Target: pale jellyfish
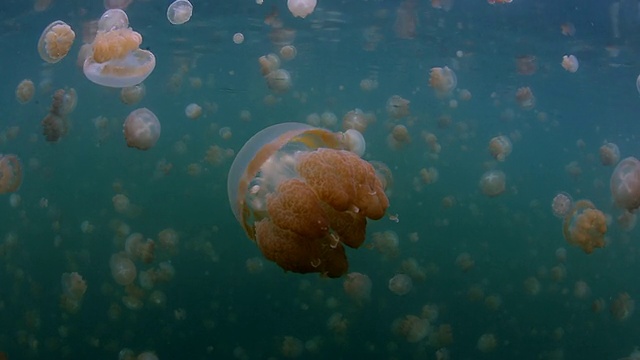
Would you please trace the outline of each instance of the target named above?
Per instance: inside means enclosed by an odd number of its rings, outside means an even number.
[[[577,71],[579,67],[579,63],[577,58],[573,55],[564,55],[561,64],[563,68],[569,72],[573,73]]]
[[[180,25],[185,23],[189,21],[192,15],[193,7],[191,3],[187,0],[177,0],[170,4],[167,10],[167,18],[169,22],[175,25]]]
[[[348,274],[343,284],[344,291],[353,301],[360,305],[370,300],[372,283],[370,278],[365,274],[354,272]]]
[[[288,8],[295,17],[299,17],[304,18],[313,12],[317,4],[317,0],[288,0],[287,3]]]
[[[388,286],[389,290],[395,294],[400,296],[405,295],[410,292],[413,286],[413,282],[409,276],[405,274],[397,274],[389,280]]]

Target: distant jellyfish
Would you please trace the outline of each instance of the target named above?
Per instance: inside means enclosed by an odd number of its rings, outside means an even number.
[[[523,75],[533,75],[537,70],[536,57],[532,55],[524,55],[516,57],[516,67],[518,74]]]
[[[438,97],[446,97],[450,95],[457,85],[457,79],[456,75],[453,70],[452,70],[446,66],[444,67],[435,67],[430,70],[429,85],[435,90]]]
[[[522,87],[517,89],[515,96],[517,102],[522,109],[527,110],[532,110],[535,106],[535,97],[532,91],[529,87]]]
[[[132,105],[138,103],[146,95],[146,89],[145,84],[141,83],[139,84],[122,88],[120,94],[120,98],[123,103],[128,105]]]
[[[178,25],[184,24],[189,21],[192,15],[193,7],[191,3],[187,0],[176,0],[170,4],[167,10],[167,18],[171,24]]]
[[[501,162],[505,160],[512,151],[512,144],[509,138],[506,136],[501,135],[496,137],[492,138],[489,143],[489,151],[493,157],[497,160]]]
[[[60,300],[61,307],[70,313],[74,313],[78,311],[81,305],[83,297],[87,289],[87,284],[80,274],[76,272],[70,273],[63,273],[61,277],[62,293]]]
[[[640,92],[640,76],[639,74],[636,80],[636,88],[639,94]]]
[[[387,100],[386,107],[387,114],[394,119],[400,119],[410,115],[410,111],[409,106],[410,101],[403,98],[397,95],[393,95]]]
[[[470,254],[466,252],[463,252],[456,257],[455,263],[458,268],[464,272],[466,272],[470,270],[475,266],[475,262]]]
[[[611,176],[610,181],[610,190],[615,204],[620,208],[632,211],[640,207],[640,161],[633,157],[627,157],[618,163]]]
[[[481,335],[477,342],[477,349],[483,353],[487,353],[491,352],[495,350],[498,344],[497,339],[495,335],[491,333],[486,333],[482,335]]]
[[[120,285],[125,286],[131,284],[135,280],[137,273],[136,267],[132,261],[127,257],[126,253],[122,252],[123,253],[112,254],[110,261],[110,268],[112,276],[116,282]]]
[[[356,303],[360,305],[370,300],[371,296],[371,291],[372,283],[370,278],[365,274],[360,273],[356,272],[348,273],[343,283],[343,287],[346,294]]]
[[[192,104],[187,105],[185,109],[185,115],[189,118],[193,120],[198,119],[202,114],[202,107],[195,103],[190,103]]]
[[[29,79],[23,79],[18,85],[16,89],[16,98],[21,104],[25,104],[29,102],[33,98],[35,91],[35,86],[33,82]]]
[[[576,202],[573,208],[565,217],[563,223],[563,234],[565,239],[569,244],[580,247],[586,254],[590,254],[597,248],[601,248],[605,246],[604,236],[607,230],[607,222],[603,213],[599,210],[589,200],[581,200]]]
[[[564,22],[566,23],[561,24],[561,31],[562,35],[567,36],[574,36],[576,31],[576,29],[573,23],[569,22]]]
[[[283,356],[287,358],[296,358],[301,356],[304,350],[304,343],[299,339],[295,337],[291,336],[285,336],[281,345],[281,351]]]
[[[159,121],[155,114],[146,108],[141,108],[131,112],[126,119],[124,123],[124,136],[128,146],[142,150],[148,150],[156,144],[161,132],[161,126]]]
[[[22,171],[22,165],[19,158],[15,155],[11,154],[6,154],[4,155],[0,154],[0,194],[11,193],[17,191],[22,183],[23,174]]]
[[[405,144],[411,143],[411,139],[409,131],[406,126],[402,125],[403,124],[399,124],[394,126],[391,130],[390,137],[392,148],[396,149],[401,147]]]
[[[286,70],[282,69],[278,69],[269,73],[266,77],[268,88],[278,93],[283,93],[288,91],[292,87],[291,74]]]
[[[559,218],[564,218],[567,214],[573,207],[573,200],[571,196],[565,192],[559,192],[553,199],[551,205],[552,211],[554,215]]]
[[[618,321],[624,321],[628,319],[633,313],[635,309],[635,302],[628,293],[624,292],[619,294],[611,303],[610,312],[614,319]]]
[[[356,109],[349,111],[343,116],[342,123],[343,130],[354,129],[361,133],[365,132],[369,124],[369,122],[362,110],[356,108]]]
[[[579,66],[579,63],[577,58],[573,55],[564,55],[561,64],[563,68],[569,72],[574,73],[578,70]]]
[[[414,315],[407,315],[397,319],[392,324],[392,331],[396,334],[405,338],[408,342],[413,343],[419,342],[427,337],[431,331],[431,327],[428,320]]]
[[[501,194],[505,191],[506,186],[505,175],[503,171],[497,170],[492,170],[484,173],[481,178],[479,185],[482,192],[486,195],[490,197],[495,197]]]
[[[297,50],[295,46],[291,45],[284,45],[280,50],[280,57],[285,60],[292,60],[296,57],[297,53]]]
[[[620,152],[618,147],[616,144],[607,142],[600,147],[599,152],[600,158],[602,165],[607,166],[612,166],[618,163],[620,159]]]
[[[389,280],[388,285],[389,290],[395,294],[400,296],[405,295],[410,292],[413,286],[413,281],[408,275],[404,274],[397,274]]]
[[[287,6],[291,13],[296,17],[304,18],[313,12],[317,4],[317,0],[287,0]]]
[[[241,44],[244,42],[245,38],[243,34],[239,32],[234,34],[232,39],[235,44]]]
[[[75,38],[75,34],[69,25],[62,21],[58,20],[53,22],[47,26],[41,35],[38,44],[38,51],[42,60],[43,60],[49,63],[56,63],[66,56],[74,42]]]

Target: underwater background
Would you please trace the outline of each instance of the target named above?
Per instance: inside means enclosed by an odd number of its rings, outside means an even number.
[[[615,205],[609,185],[616,163],[603,164],[601,145],[616,144],[621,158],[640,156],[638,95],[640,7],[637,1],[519,0],[491,5],[484,0],[321,0],[306,18],[294,17],[283,0],[193,0],[193,15],[187,23],[173,26],[167,19],[168,1],[134,0],[125,8],[131,28],[143,35],[140,47],[154,53],[157,66],[145,81],[146,95],[133,105],[123,103],[120,89],[101,86],[87,80],[77,53],[110,1],[3,0],[0,6],[0,154],[18,156],[23,167],[20,189],[0,196],[0,359],[136,359],[190,359],[602,359],[639,358],[640,328],[633,304],[638,295],[639,252],[635,215]],[[304,122],[336,132],[345,130],[355,108],[366,114],[364,160],[385,163],[394,177],[386,191],[390,204],[385,218],[368,222],[366,243],[359,249],[347,249],[350,273],[365,274],[371,281],[370,293],[353,293],[347,285],[351,274],[334,280],[321,275],[286,272],[265,258],[234,217],[227,195],[227,174],[235,155],[250,137],[273,123]],[[561,191],[576,200],[588,199],[607,221],[604,237],[605,245],[589,254],[563,237],[563,226],[571,232],[582,210],[571,211],[565,219],[553,215],[552,202]],[[122,132],[123,121],[134,109],[148,107],[163,125],[157,144],[147,151],[128,147]],[[124,251],[127,237],[136,232],[155,243],[155,257],[133,260],[138,278],[126,287],[116,281],[109,266],[113,255]],[[77,34],[68,55],[55,64],[42,61],[37,48],[42,31],[56,19],[66,22]],[[77,106],[64,116],[68,128],[58,141],[46,141],[41,122],[51,110],[52,97],[56,89],[76,90]],[[257,59],[275,53],[292,80],[286,90],[270,87]],[[432,67],[453,69],[458,85],[442,94],[429,82]],[[506,180],[503,190],[489,196],[480,183],[484,173],[491,170],[502,171]],[[64,274],[79,273],[87,288],[71,305]],[[491,155],[490,140],[505,135],[513,149],[503,160]],[[22,104],[16,97],[17,86],[25,78],[36,84],[34,97]],[[408,101],[407,113],[397,116],[388,100],[396,95]],[[389,284],[400,273],[411,280],[404,295]],[[561,66],[565,54],[578,58],[580,67],[573,73]],[[193,120],[184,111],[191,102],[200,105],[203,114]],[[295,47],[295,56],[288,61],[284,46]],[[234,43],[235,33],[243,33],[244,42]]]

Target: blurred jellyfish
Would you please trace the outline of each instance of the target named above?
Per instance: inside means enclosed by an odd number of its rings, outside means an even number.
[[[241,44],[244,42],[244,38],[245,39],[243,34],[238,32],[234,34],[232,39],[235,44]]]
[[[126,253],[122,252],[121,253],[113,254],[110,260],[110,267],[112,276],[117,283],[124,286],[131,284],[135,280],[137,273],[136,268],[133,262],[127,257]]]
[[[567,214],[564,219],[563,226],[563,234],[567,242],[573,245],[578,246],[587,254],[592,253],[595,248],[601,248],[605,246],[604,234],[606,233],[607,229],[606,219],[603,213],[599,210],[588,200],[579,200]]]
[[[371,291],[372,283],[369,277],[365,274],[354,272],[347,274],[347,275],[343,283],[343,287],[345,292],[353,301],[359,305],[363,305],[364,303],[369,301],[371,297]]]
[[[286,92],[291,89],[292,85],[291,76],[287,70],[282,69],[278,69],[271,72],[266,76],[267,84],[269,88],[277,93],[282,93]]]
[[[533,276],[526,278],[523,284],[525,292],[530,295],[534,295],[534,296],[539,294],[541,290],[541,285],[539,281],[536,277]]]
[[[457,85],[457,79],[456,75],[453,70],[452,70],[446,66],[444,67],[435,67],[430,70],[429,84],[436,92],[437,96],[441,98],[449,96],[456,87]]]
[[[614,170],[610,179],[610,190],[615,204],[620,208],[632,211],[640,207],[640,161],[633,157],[627,157],[618,163],[618,164]]]
[[[512,150],[512,144],[509,138],[503,135],[492,138],[489,143],[489,151],[494,158],[499,161],[502,162],[508,157]]]
[[[405,0],[401,2],[396,10],[396,17],[393,27],[396,37],[403,39],[414,39],[417,33],[418,17],[417,1],[413,0]]]
[[[361,80],[359,85],[361,90],[368,92],[372,91],[378,88],[379,85],[377,80],[375,79],[367,78]]]
[[[628,232],[634,229],[637,223],[637,215],[628,211],[624,210],[616,219],[617,223],[622,230]]]
[[[128,115],[124,123],[123,131],[127,146],[143,150],[147,150],[151,148],[156,144],[161,132],[161,126],[159,121],[155,114],[146,108],[141,108],[133,111]]]
[[[591,292],[589,285],[584,281],[582,280],[578,280],[574,285],[573,295],[577,298],[580,299],[585,299],[590,296]]]
[[[198,118],[202,115],[202,107],[197,104],[193,103],[190,103],[185,109],[185,115],[189,118],[193,120],[197,119]]]
[[[75,34],[71,27],[62,21],[58,20],[53,22],[47,26],[41,35],[38,44],[38,51],[42,60],[43,60],[49,63],[56,63],[66,56],[74,42],[75,38]]]
[[[75,103],[69,101],[74,99],[67,96],[64,89],[57,89],[52,97],[52,104],[48,114],[42,119],[41,124],[43,130],[43,134],[48,142],[55,142],[65,135],[66,135],[69,127],[69,122],[66,116],[71,108],[75,106]]]
[[[516,57],[516,67],[518,74],[525,75],[533,75],[537,70],[536,57],[532,55],[525,55]]]
[[[386,105],[386,109],[388,116],[394,119],[400,119],[410,115],[410,111],[409,106],[410,101],[403,98],[397,95],[392,95],[387,101]]]
[[[577,58],[573,55],[564,55],[561,64],[563,68],[569,72],[574,73],[578,70],[579,66],[579,63]]]
[[[301,356],[304,350],[304,343],[296,337],[290,336],[285,336],[281,345],[281,351],[283,356],[287,358],[296,358]]]
[[[491,333],[487,333],[482,335],[481,335],[477,342],[477,349],[483,353],[487,353],[491,352],[495,350],[498,344],[497,343],[497,339],[495,335]]]
[[[0,194],[11,193],[17,191],[22,183],[23,176],[21,160],[16,155],[10,154],[6,154],[4,155],[0,154]]]
[[[491,170],[484,173],[481,177],[479,184],[481,191],[486,195],[490,197],[495,197],[500,195],[505,191],[506,185],[505,175],[502,171],[498,170]]]
[[[573,207],[573,201],[572,197],[568,194],[564,192],[559,192],[553,199],[551,205],[552,211],[554,215],[559,218],[564,218],[567,214]]]
[[[567,36],[574,36],[576,31],[576,29],[573,23],[569,22],[564,22],[566,23],[561,24],[561,31],[562,35]]]
[[[515,96],[517,102],[522,109],[527,110],[532,110],[535,106],[535,98],[532,91],[529,87],[522,87],[517,89]]]
[[[469,253],[465,252],[464,252],[460,254],[459,254],[455,261],[456,266],[464,272],[466,272],[470,270],[475,266],[475,262]]]
[[[620,159],[620,152],[617,144],[607,142],[599,148],[599,152],[600,158],[602,165],[607,166],[612,166],[618,163]]]
[[[342,126],[344,130],[354,129],[361,133],[365,132],[369,124],[369,122],[365,114],[361,110],[356,108],[356,109],[350,111],[345,114],[343,118]]]
[[[405,295],[410,292],[413,286],[413,281],[408,275],[404,274],[396,274],[389,280],[388,285],[389,290],[395,294],[401,296]]]
[[[619,294],[611,303],[610,312],[614,319],[618,321],[624,321],[628,319],[633,313],[635,309],[635,302],[628,293],[624,292]]]
[[[184,24],[189,21],[192,15],[193,7],[191,3],[187,0],[176,0],[170,4],[167,10],[167,18],[171,24],[178,25]]]
[[[105,9],[120,9],[124,10],[134,1],[132,0],[104,0],[104,5]]]
[[[427,337],[431,331],[431,327],[428,320],[414,315],[407,315],[397,319],[392,324],[392,331],[396,334],[405,338],[408,342],[413,343],[419,342]]]
[[[429,167],[428,169],[424,168],[420,170],[419,175],[422,182],[423,183],[429,185],[427,184],[432,184],[438,181],[439,177],[439,171],[434,167]]]
[[[313,12],[317,4],[317,0],[287,0],[287,6],[290,12],[296,17],[304,18]]]
[[[128,105],[132,105],[138,103],[146,95],[146,89],[145,84],[141,83],[139,84],[122,88],[120,94],[120,98],[123,103]]]
[[[78,311],[81,305],[83,297],[87,289],[87,285],[81,275],[76,272],[71,273],[62,273],[61,282],[63,292],[61,296],[61,305],[66,312],[74,313]]]
[[[399,124],[392,128],[390,133],[387,138],[387,142],[390,148],[396,150],[400,149],[406,144],[411,142],[409,131],[406,126]]]
[[[28,103],[33,98],[35,91],[35,86],[33,82],[29,79],[25,79],[20,82],[15,91],[16,97],[19,103],[24,104]]]
[[[297,50],[295,46],[291,45],[286,45],[281,48],[279,53],[280,53],[281,58],[285,60],[291,60],[295,58],[297,54]]]

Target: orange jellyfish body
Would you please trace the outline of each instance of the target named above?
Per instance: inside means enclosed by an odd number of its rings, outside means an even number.
[[[588,200],[581,200],[576,202],[572,210],[565,216],[563,224],[563,234],[567,242],[573,245],[578,246],[587,254],[592,253],[595,248],[601,248],[605,246],[604,234],[607,230],[606,220],[604,214],[599,210]]]
[[[58,20],[47,26],[43,32],[38,43],[38,51],[41,59],[49,63],[56,63],[66,56],[74,42],[75,38],[75,33],[68,24]]]
[[[18,157],[12,154],[0,155],[0,194],[9,193],[17,191],[22,183],[22,166]]]
[[[365,239],[366,219],[379,219],[383,217],[388,204],[384,189],[372,165],[346,149],[352,148],[342,133],[333,133],[302,124],[286,123],[267,128],[252,138],[239,153],[231,168],[228,181],[229,199],[237,219],[241,222],[250,238],[254,240],[266,258],[276,263],[285,270],[301,273],[318,272],[330,277],[340,277],[348,271],[348,264],[344,245],[354,248],[361,246]],[[271,138],[269,143],[260,143],[265,136]]]

